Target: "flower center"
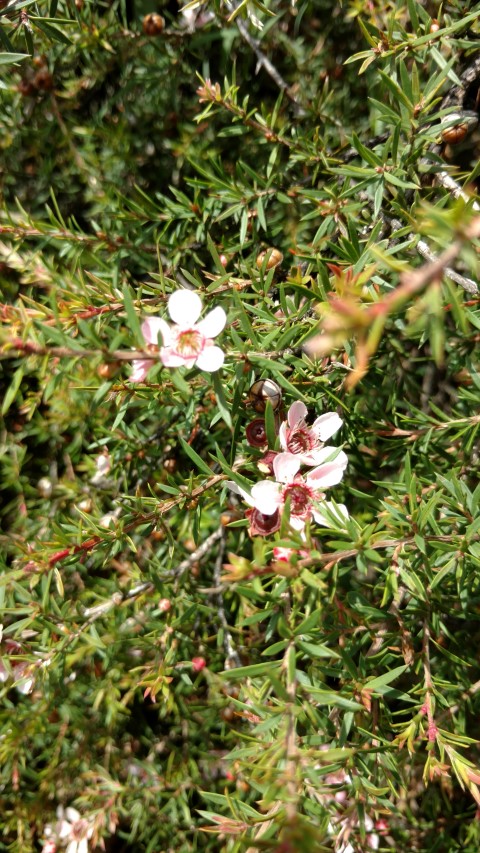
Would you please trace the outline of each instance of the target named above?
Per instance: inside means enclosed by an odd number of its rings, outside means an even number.
[[[180,355],[187,358],[196,357],[203,351],[205,343],[205,338],[197,329],[193,328],[194,329],[181,330],[178,334],[175,346],[175,351]]]
[[[84,819],[80,819],[71,824],[71,836],[72,840],[82,840],[85,836],[88,830],[88,822]]]
[[[289,484],[284,488],[282,496],[285,503],[288,498],[290,502],[290,511],[292,515],[299,516],[305,516],[309,511],[313,495],[312,491],[305,483],[296,481],[291,484]]]
[[[303,428],[299,427],[292,430],[288,436],[287,443],[288,451],[293,454],[305,453],[313,449],[316,443],[316,442],[311,430],[305,427]]]

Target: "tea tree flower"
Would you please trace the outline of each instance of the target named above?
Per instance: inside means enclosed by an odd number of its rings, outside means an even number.
[[[252,492],[253,506],[264,514],[272,514],[278,509],[281,513],[288,500],[290,509],[290,525],[297,530],[302,530],[306,522],[313,519],[319,524],[328,526],[328,521],[322,509],[333,511],[331,503],[326,501],[323,490],[337,484],[341,481],[347,462],[346,454],[341,450],[332,461],[327,461],[335,452],[335,448],[325,446],[317,455],[318,461],[323,462],[305,476],[298,474],[301,462],[299,456],[288,453],[279,453],[272,462],[276,482],[265,480],[254,485]],[[347,509],[340,504],[339,511],[347,518]]]
[[[197,322],[202,309],[202,302],[199,296],[192,291],[186,289],[173,292],[168,301],[168,311],[173,322],[172,326],[161,318],[153,317],[147,318],[142,325],[142,334],[153,353],[158,346],[158,338],[160,334],[162,343],[158,351],[160,360],[165,367],[171,368],[184,366],[191,367],[195,365],[200,369],[209,372],[216,372],[224,363],[224,354],[222,349],[214,344],[213,340],[224,328],[227,316],[221,307],[216,307],[206,315],[204,319]],[[135,382],[143,381],[152,364],[152,360],[140,359],[134,361],[130,381]]]
[[[325,500],[324,490],[341,482],[348,459],[343,451],[338,452],[334,459],[330,459],[337,450],[332,447],[323,447],[316,456],[321,463],[305,476],[299,475],[300,457],[289,453],[278,453],[273,460],[273,470],[276,481],[266,480],[256,483],[251,490],[251,494],[234,483],[228,483],[229,487],[235,492],[241,495],[248,505],[263,517],[281,514],[288,501],[290,512],[290,524],[294,529],[302,531],[307,521],[313,518],[319,525],[330,526],[326,511],[336,515],[340,514],[344,520],[348,518],[347,509],[342,505],[337,505],[337,513],[332,503]]]
[[[319,464],[324,457],[322,453],[323,443],[329,439],[342,425],[342,419],[334,412],[328,412],[318,417],[311,427],[307,426],[305,419],[308,413],[305,405],[300,401],[295,401],[288,411],[287,420],[281,424],[279,432],[280,443],[283,450],[298,457],[301,463],[312,466]]]
[[[44,830],[44,834],[48,840],[45,844],[60,844],[63,848],[66,844],[65,853],[88,853],[88,843],[93,834],[94,828],[91,819],[87,818],[82,818],[79,812],[74,808],[68,806],[65,810],[61,805],[57,809],[57,814],[58,822],[53,826],[47,825]]]

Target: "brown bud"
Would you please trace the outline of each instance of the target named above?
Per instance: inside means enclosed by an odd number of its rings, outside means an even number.
[[[165,21],[163,17],[156,13],[151,13],[146,15],[143,19],[142,26],[144,33],[149,36],[153,36],[160,35],[164,29],[165,25]]]
[[[283,255],[277,248],[270,247],[258,254],[256,261],[257,269],[262,269],[265,263],[265,269],[268,270],[275,268],[283,261]]]
[[[262,413],[265,411],[267,402],[269,400],[274,410],[277,410],[281,404],[282,398],[282,392],[280,386],[274,381],[270,379],[261,379],[255,381],[250,388],[248,394],[248,402],[257,412]]]
[[[443,130],[441,135],[443,141],[451,145],[458,144],[464,140],[468,132],[468,127],[466,123],[462,123],[445,129]]]
[[[232,707],[228,706],[223,709],[222,708],[221,714],[220,714],[223,720],[227,722],[231,722],[233,720],[234,716],[234,711]]]
[[[178,465],[176,458],[172,457],[167,457],[163,462],[163,467],[167,473],[172,474],[176,472]]]
[[[97,373],[99,377],[105,379],[109,379],[113,377],[118,371],[120,367],[119,362],[107,362],[99,365],[97,369]]]
[[[51,91],[54,86],[54,80],[52,75],[47,68],[43,67],[36,73],[32,81],[35,88],[41,91]]]

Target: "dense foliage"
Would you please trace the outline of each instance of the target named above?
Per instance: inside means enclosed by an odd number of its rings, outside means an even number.
[[[0,303],[0,563],[1,567],[0,850],[18,853],[99,850],[146,853],[364,851],[478,851],[480,844],[480,679],[479,402],[480,92],[480,4],[399,0],[207,0],[182,9],[172,0],[12,0],[0,2],[1,120]]]

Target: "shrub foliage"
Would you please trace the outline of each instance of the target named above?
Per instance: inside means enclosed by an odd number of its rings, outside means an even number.
[[[174,1],[12,0],[0,3],[2,200],[0,212],[1,549],[0,849],[19,853],[92,850],[184,853],[220,851],[477,851],[480,845],[479,662],[479,301],[480,201],[478,195],[480,72],[478,3],[378,0],[212,0],[181,9]],[[312,468],[302,467],[302,479],[278,486],[278,514],[246,506],[256,483],[275,480],[266,450],[285,453],[280,426],[298,401],[307,406],[309,428],[318,416],[336,412],[344,422],[327,465],[349,464],[328,493],[323,523],[302,509]],[[165,367],[166,332],[145,334],[161,318],[169,323],[169,296],[180,289],[201,297],[205,314],[223,308],[228,322],[215,340],[226,356],[222,368],[208,373],[191,362]],[[269,381],[268,402],[250,387],[259,380]]]

